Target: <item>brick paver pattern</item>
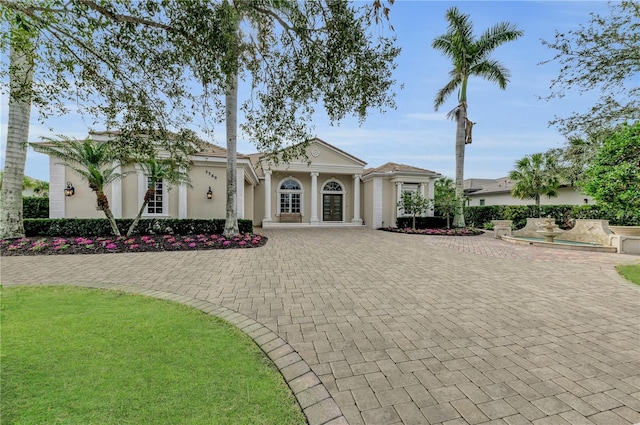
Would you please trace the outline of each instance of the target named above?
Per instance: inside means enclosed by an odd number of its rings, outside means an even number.
[[[272,230],[262,232],[270,238],[267,245],[261,249],[72,256],[5,257],[1,259],[1,284],[101,284],[124,285],[182,295],[226,307],[267,327],[294,349],[323,383],[331,398],[319,387],[297,396],[312,423],[316,412],[338,416],[329,400],[334,399],[344,416],[333,423],[366,424],[537,424],[632,424],[640,422],[640,288],[625,281],[614,272],[615,263],[639,261],[637,256],[576,252],[515,245],[485,237],[431,237],[395,234],[365,229],[328,229]],[[292,355],[283,351],[280,361],[291,376],[304,366],[284,366]]]

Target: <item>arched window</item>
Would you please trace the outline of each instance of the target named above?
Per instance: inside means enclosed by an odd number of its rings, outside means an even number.
[[[290,177],[282,181],[278,187],[278,213],[298,213],[302,214],[302,196],[303,192],[301,183]]]
[[[336,181],[330,181],[323,186],[323,191],[332,192],[342,192],[343,190],[342,186]]]

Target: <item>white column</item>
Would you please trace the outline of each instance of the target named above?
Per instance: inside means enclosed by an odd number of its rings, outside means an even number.
[[[428,184],[428,193],[426,196],[431,199],[435,198],[434,197],[435,191],[435,179],[431,178]],[[427,211],[427,216],[429,217],[433,217],[434,215],[434,209],[433,202],[430,207]]]
[[[354,182],[354,216],[351,222],[357,224],[362,224],[362,219],[360,216],[360,176],[361,175],[357,174],[353,176]]]
[[[263,222],[272,222],[271,213],[271,198],[272,194],[271,187],[271,178],[272,170],[265,170],[264,194],[264,215]]]
[[[188,212],[187,208],[188,196],[187,187],[186,183],[180,183],[178,187],[178,200],[179,204],[178,207],[178,218],[182,219],[186,219],[188,216]]]
[[[66,185],[65,176],[65,167],[57,162],[58,160],[51,157],[49,159],[50,176],[49,199],[49,218],[65,218],[65,208],[66,198],[64,194],[64,189]],[[72,182],[78,191],[79,182]]]
[[[237,168],[237,178],[236,182],[237,190],[237,219],[244,219],[244,203],[245,205],[244,198],[244,167]]]
[[[373,200],[372,204],[373,212],[373,223],[368,224],[370,228],[376,229],[384,226],[383,215],[383,189],[382,178],[377,177],[372,180],[373,188]],[[387,227],[389,224],[387,222]]]
[[[112,182],[111,206],[111,210],[114,217],[118,219],[122,217],[122,178],[118,178]],[[114,162],[114,166],[116,167],[115,172],[120,173],[122,172],[120,164],[118,162]]]
[[[320,173],[314,172],[310,174],[311,176],[311,211],[310,224],[319,224],[318,211],[318,195],[317,178]]]
[[[426,198],[425,187],[425,183],[420,183],[419,186],[419,191],[420,195],[424,198]],[[424,212],[420,214],[422,215],[420,216],[424,216]]]
[[[402,199],[402,187],[403,183],[401,182],[396,182],[396,219],[402,215],[401,212],[401,208],[397,205],[399,205]],[[396,225],[395,221],[394,223],[390,223],[390,225],[394,226]]]

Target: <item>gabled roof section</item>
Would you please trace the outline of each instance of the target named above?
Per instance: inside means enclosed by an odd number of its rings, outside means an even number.
[[[367,165],[366,161],[364,161],[350,154],[319,138],[315,138],[309,143],[313,144],[314,143],[318,143],[323,145],[329,149],[333,150],[338,153],[358,163],[363,166]]]
[[[400,164],[392,162],[388,162],[378,167],[365,169],[363,173],[363,177],[372,174],[425,174],[431,176],[440,176],[440,174],[436,172],[429,170],[416,167],[404,164]]]

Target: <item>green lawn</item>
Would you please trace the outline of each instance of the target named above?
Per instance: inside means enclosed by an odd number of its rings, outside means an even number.
[[[635,265],[620,265],[616,267],[618,273],[624,277],[628,280],[635,284],[640,285],[640,263]]]
[[[251,339],[230,324],[184,305],[116,292],[69,287],[4,287],[1,296],[2,345],[0,351],[1,381],[1,424],[305,424],[305,419],[284,381],[273,365]]]

